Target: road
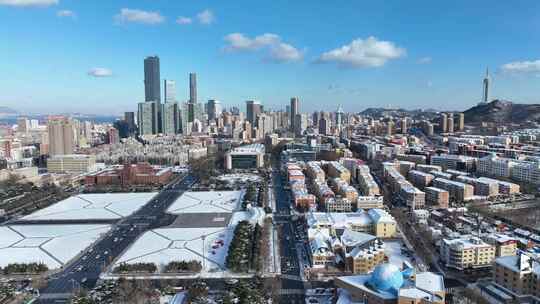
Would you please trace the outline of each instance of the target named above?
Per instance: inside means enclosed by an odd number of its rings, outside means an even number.
[[[116,223],[111,230],[96,243],[58,273],[49,278],[48,285],[41,293],[39,303],[49,304],[54,303],[65,303],[72,293],[82,287],[88,289],[93,288],[99,278],[100,273],[133,242],[143,233],[148,230],[168,225],[174,221],[174,217],[164,212],[175,200],[195,183],[196,179],[193,175],[188,175],[175,181],[166,187],[148,203],[132,215]]]
[[[278,166],[275,165],[272,172],[273,188],[276,201],[276,207],[274,215],[274,223],[280,227],[279,242],[280,240],[281,267],[282,275],[281,274],[282,290],[288,291],[281,294],[280,303],[290,303],[294,304],[305,303],[304,291],[305,287],[301,272],[302,267],[299,262],[295,237],[296,229],[291,212],[291,200],[288,192],[284,189],[285,181],[281,175]]]

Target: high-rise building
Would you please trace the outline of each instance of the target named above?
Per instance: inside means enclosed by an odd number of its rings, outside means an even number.
[[[128,126],[128,132],[131,136],[132,133],[133,135],[136,130],[135,113],[133,112],[125,112],[124,115],[124,119]]]
[[[110,144],[117,144],[121,141],[120,140],[119,130],[115,128],[109,128],[107,132],[107,142]]]
[[[50,117],[48,121],[47,130],[48,128],[49,147],[48,145],[50,156],[73,154],[75,146],[74,141],[74,137],[73,126],[72,122],[69,118],[63,117]]]
[[[454,133],[454,124],[453,113],[449,113],[448,115],[447,122],[448,133]]]
[[[335,118],[336,124],[337,129],[340,130],[342,126],[343,122],[344,113],[342,108],[340,104],[335,114]]]
[[[439,125],[441,133],[446,133],[448,129],[447,126],[447,115],[444,113],[442,113],[440,118],[440,122]]]
[[[463,131],[464,129],[464,125],[465,121],[464,117],[464,113],[459,113],[458,116],[458,129],[459,131]]]
[[[207,101],[207,112],[208,118],[209,120],[213,120],[219,117],[222,111],[222,109],[221,102],[218,100],[212,99]]]
[[[307,115],[305,114],[298,114],[295,116],[294,125],[294,130],[295,136],[300,137],[308,127],[308,122]]]
[[[407,118],[405,117],[401,119],[401,133],[403,134],[407,134],[408,127],[407,124]]]
[[[294,129],[294,121],[297,114],[299,114],[299,99],[298,97],[294,97],[290,99],[290,117],[291,125]]]
[[[26,133],[30,130],[31,126],[30,125],[30,121],[25,117],[21,117],[17,118],[17,131],[22,133]]]
[[[165,103],[176,102],[176,85],[175,81],[165,79],[164,82],[164,99]]]
[[[189,83],[190,95],[189,102],[192,103],[197,103],[197,84],[196,73],[190,73],[189,76]]]
[[[155,101],[159,103],[161,101],[160,88],[160,65],[158,56],[149,56],[144,59],[144,73],[145,95],[145,101]]]
[[[162,133],[169,135],[178,133],[179,129],[180,129],[179,124],[178,104],[175,102],[167,102],[161,105],[162,121],[161,119],[162,127]]]
[[[490,78],[488,69],[486,69],[486,74],[484,79],[483,80],[483,94],[482,101],[483,103],[487,103],[489,98],[489,92]]]
[[[319,130],[319,134],[323,135],[327,135],[330,133],[331,123],[330,119],[327,117],[321,115],[320,119],[319,120],[319,127],[318,125]]]
[[[139,135],[144,135],[157,134],[159,131],[159,119],[158,121],[159,103],[156,101],[149,101],[143,102],[138,104],[138,121]]]
[[[248,122],[250,122],[251,126],[255,126],[256,119],[259,114],[263,112],[263,107],[259,101],[253,100],[249,100],[247,101],[246,102],[246,118]]]

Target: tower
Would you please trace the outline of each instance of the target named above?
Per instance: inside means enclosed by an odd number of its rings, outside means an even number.
[[[155,101],[159,103],[161,101],[160,94],[160,65],[158,56],[149,56],[144,59],[144,74],[145,96],[145,101]]]
[[[197,103],[197,84],[196,73],[190,73],[189,76],[189,83],[190,95],[189,102],[192,103]]]
[[[175,81],[165,79],[164,82],[164,99],[165,103],[171,103],[176,101],[176,86]]]
[[[259,114],[263,112],[263,110],[262,106],[260,102],[255,100],[250,100],[246,101],[246,116],[247,122],[248,120],[253,128],[255,125],[256,119]]]
[[[482,103],[487,103],[489,99],[489,90],[490,80],[489,71],[486,67],[486,74],[484,79],[483,80],[483,92]]]
[[[294,97],[290,99],[290,113],[291,129],[294,130],[294,122],[297,114],[299,114],[299,101],[298,97]]]

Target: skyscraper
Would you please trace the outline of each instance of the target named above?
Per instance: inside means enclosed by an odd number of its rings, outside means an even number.
[[[167,102],[161,105],[162,109],[161,108],[162,120],[162,133],[169,135],[178,133],[180,128],[179,122],[178,105],[176,102]]]
[[[208,100],[207,105],[207,112],[208,118],[209,120],[213,120],[220,116],[220,115],[222,111],[221,102],[218,100],[210,99],[212,100]]]
[[[144,73],[145,95],[145,101],[155,101],[160,103],[161,99],[160,90],[160,65],[158,56],[149,56],[144,59]]]
[[[259,114],[263,112],[263,108],[260,102],[255,100],[249,100],[247,101],[246,102],[246,118],[248,122],[250,122],[251,126],[255,126],[256,119]]]
[[[144,135],[157,134],[159,131],[159,119],[158,121],[159,103],[156,101],[149,101],[145,102],[138,103],[138,119],[139,135]]]
[[[439,125],[441,133],[446,133],[448,129],[447,124],[447,115],[444,113],[442,113],[440,118],[440,122]]]
[[[341,129],[343,123],[343,119],[344,113],[342,107],[340,106],[342,105],[338,106],[337,112],[335,114],[336,125],[337,129]]]
[[[453,113],[449,113],[448,115],[447,122],[448,133],[453,133],[454,131],[454,124]]]
[[[486,69],[486,75],[484,79],[483,80],[483,96],[482,101],[483,103],[487,103],[489,98],[489,92],[490,78],[488,69]]]
[[[176,85],[175,81],[165,79],[164,82],[164,99],[165,103],[174,102],[176,101]]]
[[[197,103],[197,86],[196,73],[190,73],[189,76],[189,81],[190,95],[189,102],[192,103]]]
[[[299,114],[299,101],[298,97],[294,97],[290,99],[290,113],[291,129],[294,129],[294,122],[297,114]]]
[[[135,114],[134,112],[133,112],[125,112],[124,115],[124,119],[127,124],[128,128],[128,132],[130,136],[131,135],[136,131]]]
[[[74,130],[72,122],[69,118],[58,116],[60,117],[53,117],[49,118],[47,126],[48,131],[49,145],[49,156],[73,154],[74,150]]]
[[[464,129],[464,122],[465,124],[464,117],[464,113],[459,113],[458,116],[459,117],[458,124],[458,129],[459,131],[463,131]]]

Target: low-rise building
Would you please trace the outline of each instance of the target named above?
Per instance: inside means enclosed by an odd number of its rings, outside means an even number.
[[[409,173],[408,178],[409,176],[409,181],[415,186],[421,189],[425,189],[424,188],[429,186],[434,178],[435,177],[431,174],[416,170],[411,170]]]
[[[457,202],[463,202],[472,199],[474,192],[474,186],[470,185],[459,182],[441,178],[436,178],[433,182],[434,187],[448,191],[450,199]]]
[[[235,148],[229,152],[225,154],[225,168],[229,170],[234,169],[253,169],[262,168],[264,165],[264,160],[265,148],[263,144],[253,144]]]
[[[47,169],[49,173],[59,173],[57,174],[68,173],[77,174],[86,173],[94,170],[96,163],[96,158],[94,155],[72,154],[65,155],[58,155],[50,157],[47,161]]]
[[[445,190],[434,187],[426,187],[425,189],[424,187],[425,194],[426,204],[430,206],[436,206],[439,208],[448,208],[449,206],[449,192]]]
[[[487,243],[478,238],[465,236],[457,239],[444,239],[441,241],[440,256],[442,261],[445,263],[446,267],[453,268],[459,270],[463,270],[471,268],[477,268],[490,267],[495,257],[495,246]]]

